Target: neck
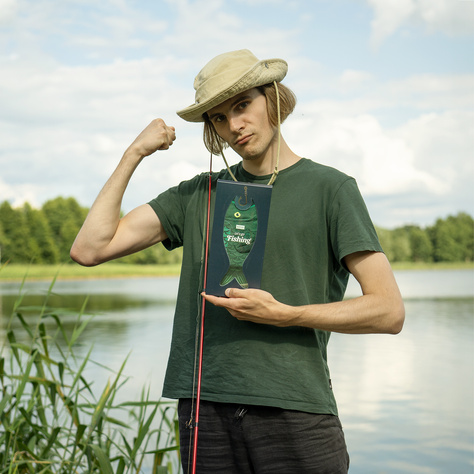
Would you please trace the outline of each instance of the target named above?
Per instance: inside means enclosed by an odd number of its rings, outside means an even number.
[[[274,138],[265,153],[260,156],[249,159],[244,158],[242,163],[244,170],[256,176],[262,176],[272,174],[277,163],[277,137]],[[280,143],[280,157],[278,166],[278,170],[280,171],[291,166],[301,158],[293,152],[281,136]]]

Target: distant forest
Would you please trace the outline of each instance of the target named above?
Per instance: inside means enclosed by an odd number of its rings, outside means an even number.
[[[59,197],[45,203],[41,209],[35,209],[28,204],[15,209],[5,200],[0,206],[0,262],[51,264],[70,262],[69,250],[88,212],[87,208],[81,207],[74,198]],[[474,218],[464,212],[456,215],[437,219],[433,225],[424,228],[414,225],[408,225],[391,230],[379,228],[377,230],[382,246],[390,261],[395,262],[472,262],[474,258]],[[116,261],[139,264],[166,264],[180,262],[182,253],[178,251],[168,252],[160,244],[123,258]]]

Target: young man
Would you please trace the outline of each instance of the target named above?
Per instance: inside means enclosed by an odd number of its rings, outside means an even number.
[[[183,260],[170,355],[163,393],[165,397],[179,399],[180,431],[183,465],[187,473],[193,408],[196,328],[202,297],[207,299],[197,466],[202,473],[346,473],[349,461],[328,371],[326,349],[331,331],[346,333],[399,333],[405,320],[403,303],[389,264],[382,250],[355,181],[343,173],[298,156],[290,149],[279,132],[279,125],[293,109],[295,101],[291,92],[280,83],[287,71],[287,62],[277,59],[260,61],[246,49],[217,56],[204,67],[195,79],[196,103],[177,113],[185,120],[204,123],[205,145],[216,154],[228,145],[242,157],[241,163],[214,174],[212,178],[213,207],[217,178],[273,185],[261,289],[227,289],[225,298],[202,294],[202,262],[208,176],[203,174],[172,188],[120,219],[122,197],[132,174],[143,158],[159,150],[167,150],[175,139],[175,129],[158,120],[153,121],[126,150],[117,168],[97,198],[71,250],[71,258],[84,265],[95,265],[142,249],[161,241],[168,249],[184,246]],[[362,288],[362,297],[342,301],[350,271]]]

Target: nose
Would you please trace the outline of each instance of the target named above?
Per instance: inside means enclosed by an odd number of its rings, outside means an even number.
[[[236,133],[240,131],[244,128],[242,119],[236,114],[231,114],[228,118],[229,128],[231,132]]]

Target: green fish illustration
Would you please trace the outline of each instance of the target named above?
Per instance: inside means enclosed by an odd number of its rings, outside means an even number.
[[[224,244],[229,261],[229,268],[219,284],[225,286],[235,279],[242,288],[248,288],[248,282],[243,271],[243,265],[253,247],[257,233],[257,210],[253,200],[249,202],[245,199],[245,204],[240,204],[242,199],[237,195],[228,208],[225,215],[224,220],[223,236]]]

